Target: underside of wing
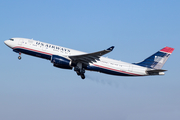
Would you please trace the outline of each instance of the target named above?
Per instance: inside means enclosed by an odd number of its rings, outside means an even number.
[[[72,56],[68,56],[70,59],[76,62],[81,62],[85,64],[88,64],[99,60],[100,57],[110,52],[114,49],[114,46],[113,46],[109,48],[108,49],[96,52],[92,53],[78,55]]]

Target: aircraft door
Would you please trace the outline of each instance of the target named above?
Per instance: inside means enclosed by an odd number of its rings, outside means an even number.
[[[42,46],[42,50],[45,51],[46,49],[46,47],[44,46]]]
[[[133,66],[130,65],[128,71],[132,72],[133,70]]]
[[[25,41],[22,39],[20,39],[18,43],[19,45],[23,45],[21,44]]]

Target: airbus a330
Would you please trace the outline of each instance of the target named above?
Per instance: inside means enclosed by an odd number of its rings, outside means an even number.
[[[165,47],[141,62],[137,63],[128,63],[117,60],[115,60],[105,57],[101,57],[104,55],[110,52],[114,49],[114,46],[110,47],[107,49],[100,51],[91,53],[87,53],[67,48],[38,41],[32,39],[20,38],[12,38],[3,42],[9,47],[12,48],[14,52],[19,53],[18,59],[20,60],[21,58],[21,53],[45,59],[50,60],[53,65],[54,66],[60,68],[73,70],[78,74],[76,75],[81,76],[82,79],[85,79],[85,71],[87,70],[91,71],[95,71],[112,75],[123,76],[140,76],[159,75],[164,75],[165,70],[161,69],[173,51],[175,49],[170,47]]]

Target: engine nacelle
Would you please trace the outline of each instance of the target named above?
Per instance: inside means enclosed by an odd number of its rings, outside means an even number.
[[[56,55],[52,55],[51,60],[51,61],[55,67],[66,69],[72,69],[71,65],[71,61],[70,60],[60,56]]]

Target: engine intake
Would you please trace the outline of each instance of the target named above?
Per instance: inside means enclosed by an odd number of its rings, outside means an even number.
[[[52,55],[51,60],[51,61],[55,67],[66,69],[72,69],[71,62],[69,59],[56,55]]]

